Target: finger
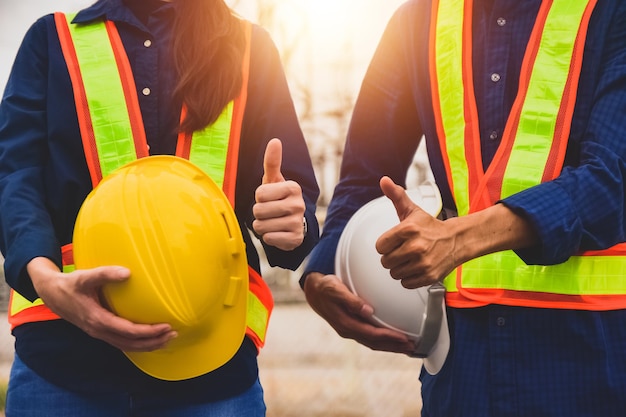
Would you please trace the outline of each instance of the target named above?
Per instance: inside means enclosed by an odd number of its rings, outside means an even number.
[[[380,181],[380,187],[382,191],[393,203],[400,221],[404,220],[417,207],[408,196],[404,188],[394,183],[392,179],[386,176],[383,176]]]
[[[178,335],[174,330],[169,332],[160,334],[154,337],[138,338],[127,338],[118,334],[112,333],[108,333],[99,338],[119,349],[128,352],[147,352],[157,350],[166,347],[170,341]]]
[[[408,354],[414,350],[414,342],[410,340],[406,334],[374,324],[375,322],[373,317],[374,313],[372,307],[366,304],[362,304],[357,314],[354,313],[355,308],[349,309],[353,311],[342,318],[341,313],[335,315],[340,319],[336,322],[334,327],[338,334],[345,338],[353,339],[373,350],[395,352]]]
[[[279,139],[275,138],[269,141],[265,150],[263,166],[264,170],[262,181],[263,184],[279,182],[285,181],[281,172],[282,158],[282,143]]]
[[[105,266],[80,271],[85,288],[98,288],[107,283],[124,281],[130,277],[130,271],[128,268],[117,266]]]
[[[384,351],[398,353],[411,354],[415,349],[415,344],[405,335],[401,333],[382,328],[375,328],[374,331],[362,334],[360,338],[355,338],[358,342],[368,347],[373,350],[380,351]]]
[[[273,217],[265,219],[255,219],[252,224],[254,231],[258,234],[263,236],[269,233],[282,233],[280,232],[288,233],[301,234],[303,231],[303,222],[301,216],[287,216],[279,218]]]
[[[305,295],[309,303],[317,313],[324,317],[340,336],[354,340],[372,349],[377,350],[404,353],[409,353],[413,350],[414,345],[405,334],[389,329],[375,325],[373,317],[374,311],[365,301],[350,291],[337,276],[311,273],[305,282]]]
[[[151,351],[163,348],[172,340],[178,336],[177,332],[173,330],[168,330],[158,329],[162,325],[154,325],[154,329],[147,330],[143,332],[139,331],[135,331],[133,335],[127,335],[116,333],[108,333],[109,342],[120,349],[126,351]]]
[[[292,232],[271,232],[263,235],[262,238],[263,242],[270,246],[272,246],[285,251],[289,251],[293,250],[298,247],[302,244],[304,238],[302,233]]]
[[[280,204],[287,199],[292,199],[289,204],[296,204],[304,207],[304,202],[302,196],[302,188],[297,182],[290,180],[288,181],[284,181],[277,183],[269,183],[261,185],[256,189],[255,196],[255,200],[257,203],[270,202],[279,202]]]
[[[285,223],[282,228],[282,229],[294,227],[298,226],[302,226],[302,217],[304,216],[306,208],[305,201],[301,198],[296,198],[290,197],[285,199],[262,202],[258,202],[253,206],[252,211],[255,219],[262,220],[276,219],[277,221]],[[287,222],[288,218],[291,218],[291,222]]]
[[[100,314],[93,322],[90,328],[85,330],[94,337],[99,338],[123,350],[132,351],[149,351],[161,348],[171,340],[177,336],[177,332],[172,329],[170,325],[165,323],[151,324],[141,324],[132,322],[107,311]]]

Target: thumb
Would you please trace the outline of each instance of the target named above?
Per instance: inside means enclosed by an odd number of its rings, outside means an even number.
[[[404,188],[394,183],[392,179],[386,176],[383,176],[380,181],[380,187],[385,196],[391,200],[395,208],[400,221],[401,221],[408,217],[415,209],[417,207],[413,201],[408,196]]]
[[[275,138],[269,141],[265,151],[263,164],[264,172],[262,180],[262,184],[281,182],[285,180],[281,172],[282,158],[282,143],[279,139]]]

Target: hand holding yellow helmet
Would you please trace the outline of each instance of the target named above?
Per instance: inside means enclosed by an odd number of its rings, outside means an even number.
[[[166,348],[151,352],[123,352],[135,365],[149,375],[166,380],[188,379],[210,372],[227,362],[238,350],[245,334],[248,285],[248,273],[245,246],[235,214],[222,190],[201,170],[187,160],[172,156],[152,156],[129,163],[108,176],[88,195],[79,212],[73,237],[75,266],[80,270],[106,265],[119,265],[129,268],[132,274],[126,282],[104,286],[103,294],[110,308],[121,317],[137,323],[169,323],[179,334]]]

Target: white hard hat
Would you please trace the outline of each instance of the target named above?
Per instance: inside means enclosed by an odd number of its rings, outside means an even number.
[[[445,289],[441,283],[415,289],[405,289],[400,282],[391,278],[389,271],[382,266],[379,255],[375,248],[375,243],[379,236],[399,223],[395,208],[392,203],[385,195],[369,202],[358,210],[348,222],[339,240],[335,261],[336,273],[351,291],[374,308],[374,324],[396,330],[406,334],[415,342],[416,348],[413,356],[424,358],[424,366],[431,375],[438,373],[446,359],[450,343],[445,306]],[[428,182],[406,192],[410,198],[425,211],[433,216],[437,216],[442,208],[441,196],[435,183]]]

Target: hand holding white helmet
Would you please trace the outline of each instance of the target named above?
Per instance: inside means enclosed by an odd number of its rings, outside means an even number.
[[[429,373],[436,374],[442,367],[448,352],[450,343],[444,301],[445,289],[441,283],[410,290],[405,288],[396,280],[392,279],[388,271],[380,264],[380,256],[375,248],[375,243],[379,236],[399,223],[394,204],[384,196],[371,201],[356,212],[345,227],[338,245],[335,261],[336,273],[351,291],[366,301],[374,310],[374,324],[396,330],[406,334],[415,341],[416,349],[413,355],[424,358],[424,366]],[[407,192],[408,196],[425,211],[433,216],[437,216],[442,208],[441,196],[435,183],[429,182]]]

